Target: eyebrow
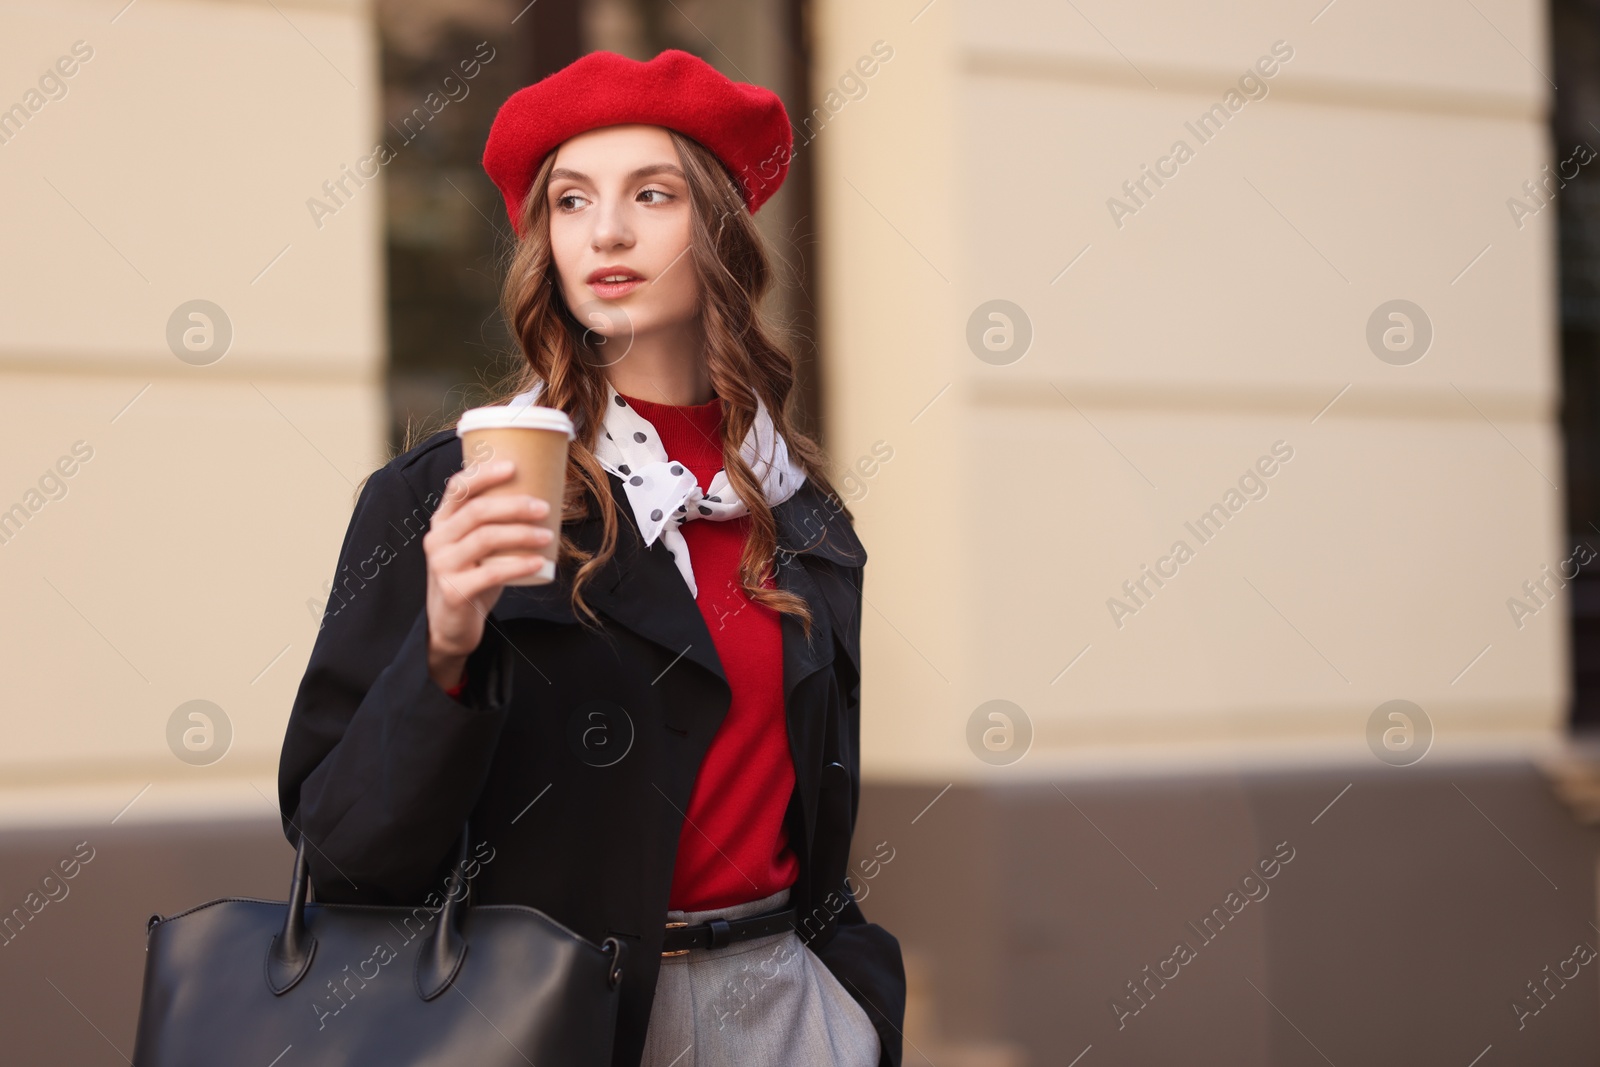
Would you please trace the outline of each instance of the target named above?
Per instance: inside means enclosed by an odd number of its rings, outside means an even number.
[[[658,163],[639,167],[625,177],[630,181],[656,174],[671,174],[681,178],[686,178],[681,169],[675,165],[667,163]],[[586,174],[567,168],[557,168],[551,171],[550,180],[569,179],[588,182],[593,180]]]

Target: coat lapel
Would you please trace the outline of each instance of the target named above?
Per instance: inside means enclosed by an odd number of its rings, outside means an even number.
[[[613,559],[585,592],[592,606],[627,628],[669,650],[677,659],[669,669],[680,669],[684,663],[695,663],[726,685],[726,675],[702,615],[664,545],[659,540],[648,549],[642,549],[636,532],[632,532],[630,512],[621,512],[631,531],[622,533]]]
[[[619,529],[616,550],[608,562],[583,589],[584,598],[592,609],[671,653],[671,663],[661,674],[698,667],[711,675],[727,690],[726,675],[699,609],[660,540],[644,550],[618,477],[607,475],[618,510]],[[532,618],[575,624],[579,621],[570,604],[570,580],[560,580],[542,586],[507,586],[491,615],[494,619]],[[598,514],[568,525],[567,532],[583,550],[597,551],[604,530]],[[688,730],[698,710],[682,701],[668,701],[664,717],[666,725],[681,732]]]
[[[796,701],[792,696],[802,680],[833,665],[835,641],[847,652],[853,669],[859,672],[858,627],[855,617],[856,589],[839,569],[863,566],[867,554],[842,512],[808,480],[799,492],[773,509],[777,530],[779,586],[804,597],[812,610],[812,635],[808,642],[798,619],[787,614],[782,618],[785,705],[805,842],[814,841],[819,790],[827,751],[829,724],[822,720],[826,707],[815,701]]]
[[[788,570],[793,584],[783,586],[807,598],[815,621],[823,622],[822,636],[835,636],[858,673],[860,668],[858,604],[861,589],[847,572],[865,565],[866,551],[840,507],[808,480],[800,491],[774,509],[781,576]],[[797,653],[794,678],[787,678],[790,661],[786,641],[786,695],[805,674],[832,661],[831,642],[824,641],[815,653]],[[835,567],[818,566],[819,559]]]
[[[866,561],[866,551],[842,511],[842,504],[828,498],[809,478],[796,493],[773,509],[777,530],[777,544],[780,553],[812,556],[845,566],[862,566]]]

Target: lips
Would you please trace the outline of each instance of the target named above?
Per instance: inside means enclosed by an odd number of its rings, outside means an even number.
[[[609,284],[618,284],[628,281],[642,280],[642,276],[629,268],[619,265],[613,265],[596,269],[587,276],[586,283],[593,285],[604,281]]]
[[[591,289],[598,296],[604,299],[618,299],[645,283],[639,274],[624,266],[608,266],[593,271],[586,279]]]

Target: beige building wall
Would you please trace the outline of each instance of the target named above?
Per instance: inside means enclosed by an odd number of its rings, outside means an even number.
[[[52,2],[8,4],[0,12],[0,107],[22,104],[23,120],[0,145],[0,425],[0,508],[10,509],[0,560],[7,620],[1,650],[7,744],[0,748],[0,821],[6,825],[247,815],[274,819],[276,765],[286,716],[317,630],[316,614],[361,478],[384,459],[381,176],[356,187],[337,214],[315,222],[305,203],[371,151],[378,135],[376,41],[363,0]],[[197,334],[181,360],[168,343],[169,320],[181,305],[200,298],[222,308],[233,337],[222,357]],[[215,704],[209,750],[202,720],[184,720],[176,734],[195,727],[189,763],[168,742],[174,712],[193,699]]]
[[[841,468],[886,442],[894,456],[863,480],[855,508],[868,545],[864,765],[875,777],[971,777],[989,769],[968,750],[968,718],[986,700],[1014,701],[1034,731],[1028,755],[1004,773],[1368,759],[1367,719],[1385,700],[1413,700],[1436,729],[1433,758],[1543,749],[1561,734],[1566,703],[1566,612],[1561,597],[1515,626],[1506,601],[1569,555],[1561,528],[1553,210],[1515,221],[1506,204],[1549,160],[1544,8],[1538,3],[1367,5],[1171,4],[1161,8],[1035,2],[860,5],[821,0],[816,9],[819,95],[883,40],[894,56],[846,94],[817,142],[830,429]],[[1380,359],[1367,341],[1368,318],[1396,298],[1418,304],[1431,324],[1432,344]],[[966,340],[972,313],[993,299],[1014,303],[1031,326],[1031,346],[980,359]],[[1186,529],[1279,442],[1292,451],[1205,543]],[[1193,555],[1119,621],[1108,606],[1182,539]],[[1264,56],[1272,77],[1249,83],[1204,141],[1188,128]],[[1129,197],[1146,164],[1172,175]],[[1160,164],[1183,139],[1192,156]]]
[[[1345,1],[1291,18],[1266,4],[1172,10],[1158,20],[1110,5],[862,6],[822,1],[812,11],[818,115],[808,117],[818,171],[828,428],[869,546],[865,766],[875,777],[979,775],[966,727],[980,703],[1014,701],[1035,735],[1016,772],[1252,759],[1278,763],[1365,757],[1368,715],[1393,697],[1417,701],[1437,728],[1437,756],[1538,748],[1559,736],[1566,692],[1564,603],[1513,624],[1505,602],[1561,559],[1551,211],[1514,222],[1505,204],[1548,160],[1543,12],[1535,3],[1378,9]],[[9,619],[3,651],[10,743],[0,755],[0,818],[21,822],[270,812],[281,733],[359,479],[382,460],[381,174],[318,225],[305,203],[370,152],[379,134],[375,37],[359,0],[14,4],[0,14],[0,107],[20,102],[78,41],[93,53],[1,148],[4,331],[0,329],[0,507],[28,512],[0,548]],[[1405,366],[1378,360],[1365,341],[1368,316],[1394,298],[1423,307],[1435,335],[1425,356]],[[175,308],[198,298],[223,308],[234,333],[225,357],[201,366],[175,357],[165,335]],[[233,733],[224,758],[199,767],[174,756],[167,734],[175,711],[191,699],[218,705]],[[995,299],[1020,307],[1033,335],[1025,355],[1001,366],[980,360],[965,337],[975,309]],[[1185,530],[1279,440],[1295,452],[1208,544]],[[1206,144],[1187,129],[1278,41],[1294,52]],[[1106,604],[1182,538],[1195,554],[1119,627]],[[1138,205],[1123,189],[1182,138],[1195,153]],[[55,486],[47,472],[81,440],[94,454]]]

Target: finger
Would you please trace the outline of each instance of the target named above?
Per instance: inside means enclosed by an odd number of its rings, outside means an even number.
[[[535,555],[494,557],[486,559],[479,565],[458,573],[446,582],[451,592],[468,600],[480,616],[486,617],[486,611],[479,607],[477,601],[485,594],[502,586],[511,579],[533,573],[543,568],[543,557]]]
[[[459,540],[436,550],[437,566],[443,573],[456,574],[478,565],[492,553],[506,548],[524,552],[542,550],[554,540],[554,535],[544,527],[525,522],[492,522],[480,525]]]
[[[486,611],[479,606],[478,602],[487,586],[483,582],[480,572],[482,568],[473,568],[456,574],[440,577],[440,593],[447,605],[457,609],[464,605],[471,609],[472,614],[486,621]],[[460,620],[463,626],[471,626],[474,620],[470,615]]]
[[[494,557],[485,561],[478,569],[489,577],[491,582],[486,591],[495,590],[512,579],[539,572],[545,567],[545,557],[535,554],[526,556],[514,556]]]
[[[428,530],[429,541],[424,542],[429,560],[448,569],[457,569],[472,565],[483,552],[462,554],[458,547],[480,530],[492,530],[497,526],[514,528],[543,527],[537,520],[548,508],[540,501],[533,501],[517,493],[517,496],[491,496],[473,501],[435,530]],[[532,544],[545,544],[541,538]]]
[[[474,462],[467,465],[447,479],[443,501],[434,513],[434,521],[439,521],[454,514],[485,489],[509,481],[514,473],[514,465],[510,459],[496,459],[486,462]]]
[[[524,523],[546,519],[550,513],[550,503],[542,498],[514,492],[501,492],[476,497],[466,503],[455,513],[453,526],[460,527],[455,539],[464,536],[477,526],[484,523],[505,522],[517,522]]]
[[[471,462],[455,473],[450,480],[454,485],[447,484],[446,500],[453,503],[456,511],[487,489],[509,482],[515,473],[515,462],[509,457],[485,457],[480,461]]]
[[[477,495],[459,506],[455,512],[430,526],[430,532],[435,534],[434,541],[445,543],[458,541],[484,523],[526,523],[544,519],[549,515],[551,505],[545,500],[519,493],[496,492],[491,495]]]

